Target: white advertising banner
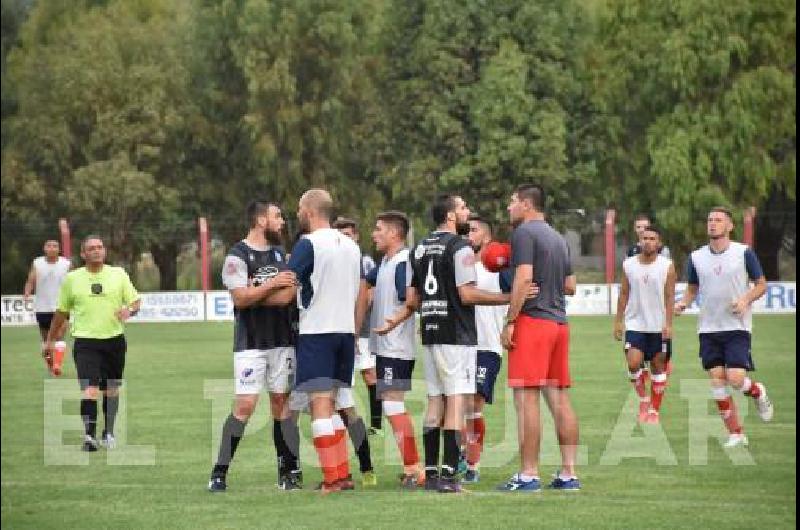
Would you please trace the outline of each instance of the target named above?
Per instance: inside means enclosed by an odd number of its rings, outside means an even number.
[[[32,325],[36,325],[35,315],[33,311],[33,296],[27,301],[20,295],[3,295],[0,301],[2,308],[2,326],[9,326]]]
[[[175,292],[160,292],[140,293],[142,301],[141,308],[138,314],[130,319],[130,322],[172,322],[201,321],[205,320],[205,304],[204,293],[200,291],[179,291]]]
[[[566,311],[568,315],[607,315],[609,312],[609,288],[607,284],[579,284],[576,288],[576,295],[566,297]]]
[[[206,319],[210,321],[232,321],[234,308],[232,300],[228,291],[210,291],[206,293]]]

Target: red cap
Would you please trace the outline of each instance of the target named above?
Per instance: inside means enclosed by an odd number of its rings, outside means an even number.
[[[483,250],[482,257],[482,262],[484,266],[488,271],[496,273],[510,265],[511,257],[511,247],[509,243],[502,243],[493,241],[486,245]]]

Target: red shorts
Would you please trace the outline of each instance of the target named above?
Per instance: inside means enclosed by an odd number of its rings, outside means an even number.
[[[520,315],[516,321],[513,338],[514,347],[508,354],[508,384],[512,388],[551,386],[562,388],[571,387],[568,352],[569,346],[569,327],[566,323]]]

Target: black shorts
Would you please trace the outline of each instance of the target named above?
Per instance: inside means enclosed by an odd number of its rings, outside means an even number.
[[[306,392],[318,392],[351,387],[353,379],[355,343],[354,334],[342,333],[326,333],[322,334],[299,334],[295,351],[296,358],[295,389]]]
[[[45,331],[49,331],[54,314],[53,312],[36,312],[35,314],[36,320],[40,329]]]
[[[412,387],[412,377],[415,361],[409,360],[385,357],[377,354],[376,359],[377,391],[379,395],[383,392],[388,391],[410,391]]]
[[[717,367],[738,368],[753,372],[755,369],[751,354],[751,333],[741,330],[706,333],[699,333],[700,350],[699,354],[701,358],[704,371]]]
[[[498,353],[490,351],[477,351],[477,358],[476,381],[476,393],[482,396],[487,404],[493,404],[493,392],[497,376],[498,376],[502,362],[502,358]]]
[[[98,387],[102,390],[119,387],[122,383],[127,345],[123,334],[116,337],[105,339],[75,338],[73,352],[78,377],[82,391],[88,386]]]
[[[661,333],[650,333],[631,331],[626,331],[625,336],[624,352],[627,355],[628,350],[632,348],[639,350],[643,353],[643,360],[649,362],[659,353],[665,353],[665,362],[670,360],[672,354],[671,339],[663,339]]]

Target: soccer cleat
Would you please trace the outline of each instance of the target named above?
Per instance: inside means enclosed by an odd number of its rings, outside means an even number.
[[[560,477],[560,472],[556,472],[553,477],[553,479],[548,486],[548,488],[556,490],[567,491],[577,491],[581,489],[581,484],[577,477],[572,477],[568,479],[564,479]]]
[[[508,482],[497,487],[497,491],[506,491],[510,492],[514,491],[541,492],[541,484],[539,479],[535,478],[529,481],[524,481],[521,479],[519,474],[514,474]]]
[[[765,386],[761,383],[756,383],[760,391],[760,395],[756,400],[756,405],[758,413],[762,421],[767,422],[771,421],[774,411],[773,405],[767,394]]]
[[[655,410],[651,409],[648,413],[643,423],[654,425],[658,425],[660,423],[660,419],[659,412]]]
[[[479,482],[480,474],[478,470],[472,470],[468,469],[464,475],[463,483],[475,484]]]
[[[438,493],[460,493],[464,490],[462,490],[460,482],[457,477],[440,477],[438,487]]]
[[[341,491],[350,491],[355,489],[354,485],[354,481],[352,479],[352,475],[348,475],[346,478],[338,480],[338,486]]]
[[[467,471],[468,465],[466,458],[466,452],[463,450],[461,450],[460,453],[456,471],[457,474],[462,475]]]
[[[731,448],[739,446],[743,446],[744,447],[748,446],[749,442],[746,436],[742,433],[731,433],[727,441],[724,445],[725,448]]]
[[[368,432],[368,436],[373,436],[384,437],[384,432],[382,428],[369,427]]]
[[[291,473],[281,476],[278,483],[278,488],[285,491],[296,490],[302,489],[302,486],[298,479],[297,475],[293,472]]]
[[[341,491],[341,488],[338,480],[332,484],[328,484],[323,481],[316,486],[314,489],[324,495]]]
[[[374,471],[367,471],[362,474],[362,487],[377,487],[377,478]]]
[[[226,481],[224,476],[212,476],[209,481],[207,489],[208,491],[213,493],[218,492],[224,492],[227,488]]]
[[[650,404],[649,400],[639,401],[638,422],[641,423],[645,423],[647,419],[650,408]]]
[[[85,435],[84,442],[82,446],[82,450],[88,452],[94,452],[98,450],[99,444],[96,438],[90,435]]]
[[[420,478],[416,475],[411,474],[407,475],[404,475],[401,481],[401,485],[403,489],[414,490],[425,485],[426,481],[423,479],[420,483]]]
[[[108,450],[112,450],[116,448],[116,440],[113,434],[107,432],[103,432],[100,443],[104,448]]]
[[[434,474],[430,475],[426,474],[425,479],[424,486],[425,490],[431,491],[435,491],[439,489],[439,483],[441,479],[438,474]]]
[[[290,473],[294,480],[297,485],[302,488],[303,484],[303,474],[301,469],[295,469],[297,470],[292,470]]]

